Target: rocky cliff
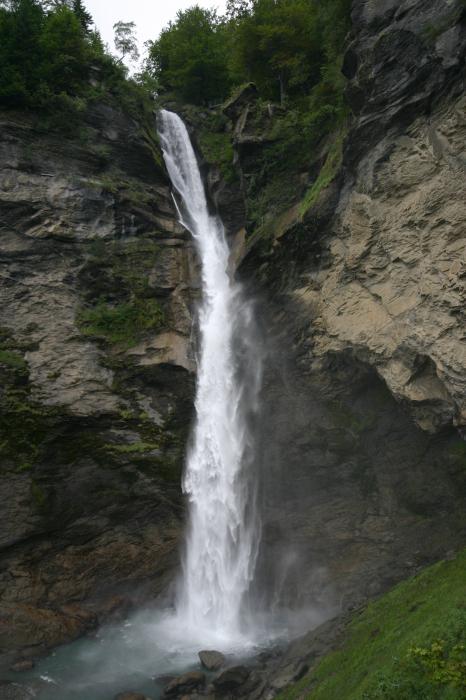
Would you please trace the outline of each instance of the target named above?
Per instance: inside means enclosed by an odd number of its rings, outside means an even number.
[[[99,105],[91,110],[77,135],[70,136],[41,130],[35,118],[7,113],[1,115],[0,160],[0,250],[2,301],[0,310],[1,432],[1,498],[4,510],[0,549],[0,646],[4,651],[29,646],[35,651],[71,638],[146,592],[151,598],[167,584],[175,567],[182,514],[179,483],[192,406],[193,362],[190,352],[191,306],[197,292],[197,266],[187,234],[178,224],[151,119],[138,123],[112,106]]]
[[[268,349],[260,455],[264,519],[260,590],[275,581],[270,600],[296,605],[338,608],[373,595],[465,542],[465,393],[466,359],[464,337],[466,238],[466,111],[464,69],[466,42],[465,12],[462,3],[406,1],[402,3],[353,1],[352,32],[343,63],[352,115],[348,123],[309,154],[308,167],[280,183],[284,192],[292,181],[294,196],[288,207],[277,210],[282,194],[278,188],[259,224],[250,221],[240,269],[259,294]],[[234,148],[236,173],[249,208],[237,230],[258,206],[254,188],[264,156],[273,141],[277,107],[265,108],[250,85],[224,107]]]

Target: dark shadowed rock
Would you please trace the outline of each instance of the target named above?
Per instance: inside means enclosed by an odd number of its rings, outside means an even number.
[[[210,650],[204,650],[199,652],[199,658],[203,667],[210,671],[218,670],[225,665],[226,660],[224,655],[218,651]]]
[[[243,665],[239,665],[228,668],[222,672],[215,678],[213,682],[216,690],[222,693],[236,690],[248,680],[250,673],[250,669]]]
[[[150,698],[149,698],[143,694],[135,692],[129,691],[118,694],[118,695],[115,696],[114,700],[150,700]]]
[[[181,697],[186,694],[197,690],[204,686],[206,678],[204,673],[195,671],[184,674],[172,680],[164,689],[164,697],[173,698]]]
[[[32,690],[24,686],[22,686],[13,682],[0,680],[0,700],[29,700],[35,696]]]

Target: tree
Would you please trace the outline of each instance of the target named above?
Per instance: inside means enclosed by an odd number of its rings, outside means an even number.
[[[44,57],[41,69],[42,80],[47,83],[54,94],[65,93],[76,95],[80,93],[81,86],[87,82],[90,58],[87,44],[84,37],[81,24],[75,13],[63,4],[55,12],[49,13],[45,19],[40,43]]]
[[[113,25],[115,36],[114,41],[116,49],[122,54],[118,62],[122,63],[126,57],[133,61],[137,61],[139,58],[139,53],[134,32],[136,23],[119,21]]]
[[[150,44],[148,64],[151,68],[155,77],[163,88],[174,91],[184,100],[197,104],[203,104],[222,99],[227,96],[231,83],[227,66],[228,29],[226,23],[213,11],[194,6],[185,11],[178,11],[175,22],[171,22],[161,33],[158,39]]]
[[[255,0],[252,12],[241,15],[237,24],[233,39],[231,66],[233,74],[254,81],[264,95],[273,98],[278,94],[283,104],[289,92],[306,92],[320,79],[320,68],[323,62],[324,56],[319,24],[319,4],[313,0]]]
[[[90,33],[92,24],[94,24],[92,16],[86,9],[82,0],[73,0],[72,9],[79,21],[83,31],[86,35]]]
[[[227,20],[232,21],[236,21],[243,18],[247,16],[252,13],[253,7],[253,0],[227,0],[226,7],[226,16]]]

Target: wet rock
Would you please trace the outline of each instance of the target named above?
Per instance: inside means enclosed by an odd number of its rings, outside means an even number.
[[[8,681],[4,681],[0,680],[0,696],[1,700],[29,700],[34,697],[35,697],[35,693],[30,689],[24,686]]]
[[[16,662],[11,666],[11,670],[17,672],[21,672],[28,671],[33,669],[35,665],[33,660],[29,659],[23,659]]]
[[[0,605],[1,616],[0,625],[0,645],[3,649],[8,648],[21,648],[30,645],[34,645],[38,648],[46,649],[76,638],[94,629],[97,624],[97,618],[93,613],[77,605],[64,606],[61,610],[53,610],[46,608],[38,608],[31,605]]]
[[[199,652],[199,658],[203,667],[208,670],[211,671],[219,670],[223,665],[224,667],[226,660],[224,655],[220,652],[212,650],[204,650]]]
[[[119,694],[115,696],[114,700],[151,700],[143,694],[131,691],[127,691]]]
[[[164,689],[164,697],[169,698],[176,698],[198,690],[204,686],[205,684],[206,677],[204,673],[196,671],[192,671],[184,674],[172,680]]]
[[[216,690],[222,693],[236,690],[248,680],[250,673],[250,669],[243,665],[239,665],[228,668],[219,674],[213,681]]]

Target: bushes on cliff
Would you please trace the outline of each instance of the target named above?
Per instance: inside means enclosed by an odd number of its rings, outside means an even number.
[[[264,98],[275,100],[307,94],[323,79],[327,85],[330,78],[339,78],[328,69],[340,51],[349,23],[350,0],[329,0],[325,3],[314,0],[229,0],[225,17],[219,17],[217,13],[194,6],[185,11],[178,12],[177,16],[150,46],[148,66],[163,89],[173,92],[184,101],[203,104],[224,99],[232,86],[253,80]]]
[[[227,27],[215,11],[203,9],[197,5],[185,11],[178,11],[175,22],[170,22],[167,28],[162,31],[158,39],[151,44],[149,52],[149,67],[165,89],[173,91],[183,100],[196,104],[207,103],[211,101],[221,101],[228,93],[231,83],[227,67]]]
[[[21,108],[64,112],[65,118],[80,111],[84,100],[125,84],[125,69],[106,53],[98,33],[90,30],[92,19],[80,0],[69,3],[48,3],[35,0],[10,0],[0,4],[0,106],[7,108]]]

